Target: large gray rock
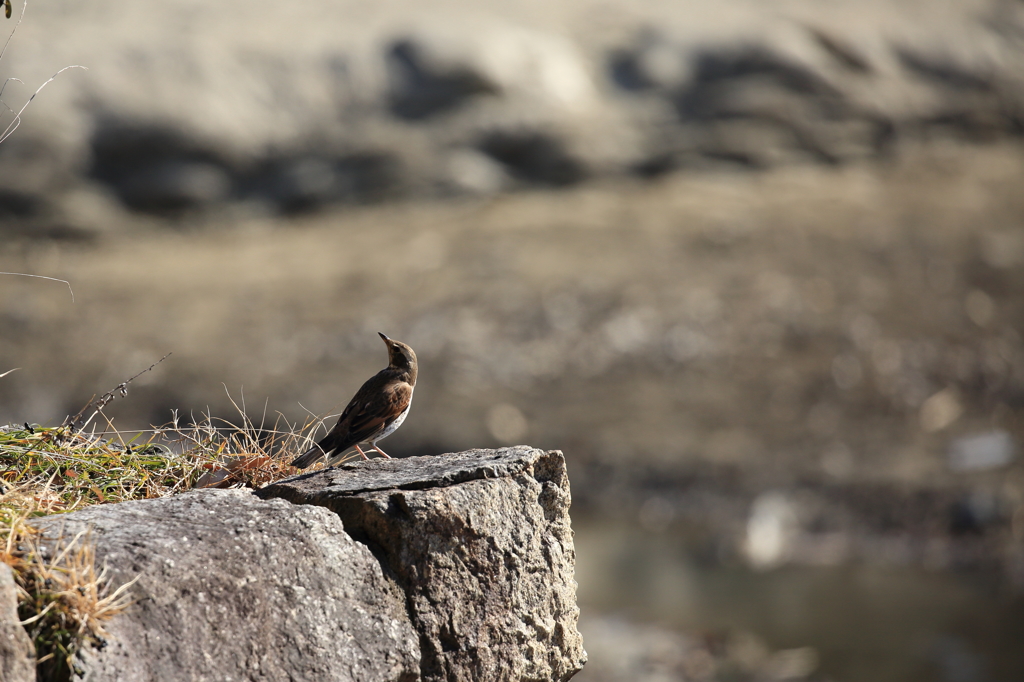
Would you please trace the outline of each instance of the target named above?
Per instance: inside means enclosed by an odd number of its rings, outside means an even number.
[[[17,590],[10,567],[0,562],[0,680],[7,682],[34,682],[36,677],[35,672],[35,653],[33,645],[27,633],[20,623],[17,608]]]
[[[568,680],[587,661],[577,625],[569,485],[562,454],[520,446],[428,457],[360,462],[288,479],[254,494],[243,491],[198,491],[175,497],[92,507],[79,512],[39,520],[46,547],[86,531],[113,586],[139,577],[129,590],[135,603],[107,624],[110,637],[103,648],[85,648],[78,662],[87,680],[282,680],[507,681]]]
[[[407,617],[403,595],[384,574],[370,551],[347,535],[336,515],[315,506],[297,508],[280,501],[263,501],[244,491],[210,490],[167,498],[93,507],[72,514],[44,519],[38,524],[51,539],[61,534],[66,538],[90,528],[98,561],[109,566],[112,585],[140,577],[130,590],[136,603],[109,623],[110,641],[102,650],[86,648],[81,663],[88,680],[134,680],[295,680],[410,681],[418,678],[420,653],[416,635]]]
[[[261,497],[280,497],[298,504],[322,505],[338,513],[349,533],[369,546],[406,592],[409,614],[420,635],[422,680],[502,681],[507,680],[567,680],[580,670],[587,659],[577,627],[574,572],[575,553],[568,511],[571,500],[562,452],[518,446],[493,450],[475,450],[432,457],[362,461],[286,480],[260,491]]]

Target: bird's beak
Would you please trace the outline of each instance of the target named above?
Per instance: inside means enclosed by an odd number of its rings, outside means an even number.
[[[386,344],[390,341],[389,337],[388,337],[384,334],[380,332],[378,332],[379,336],[383,339]]]

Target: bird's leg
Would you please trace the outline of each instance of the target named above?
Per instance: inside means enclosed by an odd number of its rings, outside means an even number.
[[[358,443],[355,447],[364,460],[368,460],[369,459],[359,446]]]
[[[375,444],[371,444],[371,447],[378,452],[385,458],[386,458],[390,459],[391,457]]]

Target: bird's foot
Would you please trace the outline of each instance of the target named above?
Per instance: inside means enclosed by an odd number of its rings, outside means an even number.
[[[373,445],[372,448],[378,452],[385,458],[391,459],[391,457],[376,445]]]
[[[370,460],[367,456],[358,445],[354,446],[364,460]]]

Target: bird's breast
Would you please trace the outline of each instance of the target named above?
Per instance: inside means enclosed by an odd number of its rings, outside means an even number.
[[[392,422],[387,426],[385,428],[375,440],[375,441],[383,439],[390,435],[400,427],[405,420],[410,410],[411,406],[412,395],[410,395],[409,402],[403,412]]]

